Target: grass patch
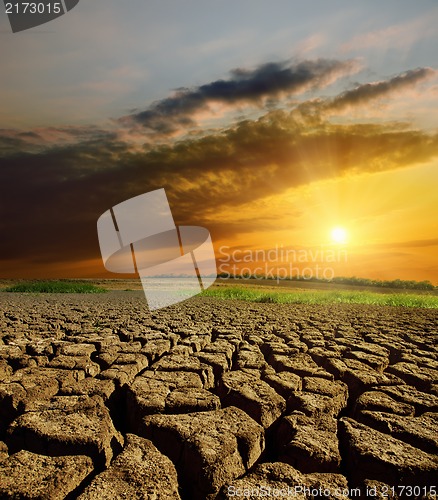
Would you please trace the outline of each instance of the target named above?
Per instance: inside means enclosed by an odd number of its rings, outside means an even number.
[[[237,288],[231,287],[227,288],[208,289],[203,292],[203,296],[214,297],[224,299],[232,299],[243,300],[261,303],[307,304],[333,304],[337,303],[358,304],[411,307],[432,308],[438,308],[438,296],[413,294],[386,294],[361,291],[348,291],[344,290],[332,291],[321,290],[317,291],[271,292],[265,292],[252,289]]]
[[[33,293],[104,293],[108,291],[104,289],[88,283],[63,281],[36,281],[34,282],[27,282],[18,284],[5,289],[6,292]]]

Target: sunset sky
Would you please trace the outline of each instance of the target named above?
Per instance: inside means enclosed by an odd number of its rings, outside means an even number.
[[[89,277],[120,277],[104,270],[100,254],[96,226],[97,218],[111,207],[134,196],[164,187],[177,225],[202,225],[210,231],[220,267],[254,254],[238,266],[256,268],[271,249],[289,249],[288,260],[268,266],[332,270],[335,275],[382,279],[429,280],[438,286],[438,3],[434,0],[363,1],[223,0],[216,2],[201,0],[82,0],[70,13],[35,29],[13,34],[4,11],[0,16],[0,231],[0,278]]]

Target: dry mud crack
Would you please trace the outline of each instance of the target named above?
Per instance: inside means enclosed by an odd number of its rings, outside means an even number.
[[[263,304],[200,298],[150,314],[140,292],[111,292],[101,296],[0,294],[0,498],[53,499],[220,499],[245,497],[322,498],[436,498],[435,487],[438,482],[438,369],[437,314],[435,310],[339,305],[322,306]]]

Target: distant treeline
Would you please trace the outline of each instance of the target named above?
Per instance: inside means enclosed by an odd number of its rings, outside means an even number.
[[[240,275],[235,275],[227,273],[220,273],[217,278],[246,279],[267,279],[276,281],[280,280],[295,281],[301,281],[325,283],[333,283],[358,286],[401,289],[424,290],[433,290],[438,289],[428,280],[423,281],[405,280],[396,279],[394,280],[377,280],[355,277],[335,277],[329,280],[315,277],[308,277],[296,276],[284,278],[285,277],[268,277],[256,274],[252,275],[247,273]]]
[[[435,287],[431,282],[427,280],[423,281],[407,280],[402,280],[398,279],[394,280],[375,280],[363,278],[351,277],[334,277],[331,282],[337,283],[354,285],[363,286],[369,286],[387,288],[413,289],[424,290],[433,290],[438,287]]]

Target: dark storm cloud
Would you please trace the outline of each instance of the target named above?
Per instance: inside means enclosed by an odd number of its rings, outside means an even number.
[[[61,273],[63,262],[78,262],[99,258],[96,224],[98,217],[109,208],[133,196],[164,187],[168,195],[176,223],[208,226],[214,240],[226,236],[231,237],[242,230],[240,223],[217,222],[216,214],[221,210],[236,214],[237,222],[241,206],[301,185],[350,173],[379,171],[400,168],[430,159],[438,154],[438,136],[411,129],[403,124],[363,124],[335,125],[320,117],[313,123],[297,115],[296,110],[289,112],[277,110],[268,113],[256,120],[246,120],[226,129],[168,144],[155,145],[141,151],[118,139],[119,134],[94,127],[83,128],[41,129],[29,133],[0,130],[0,199],[1,206],[0,229],[2,236],[0,255],[3,270],[7,270],[8,262],[23,262],[26,266],[38,268],[59,263]],[[276,72],[261,66],[254,72],[242,75],[235,71],[233,81],[243,79],[237,90],[219,91],[220,85],[210,84],[197,88],[206,103],[213,96],[225,95],[229,103],[250,95],[255,102],[267,93],[269,77]],[[362,103],[366,96],[389,95],[391,90],[415,84],[427,75],[429,70],[425,69],[405,73],[368,90],[358,88],[342,94],[330,102]],[[292,85],[291,68],[277,66],[277,73],[286,70],[283,78],[276,82],[270,95],[311,83],[317,85],[316,67],[321,68],[320,62],[312,69],[307,63],[303,66],[314,78],[297,77]],[[253,221],[245,221],[245,232],[261,228],[256,216]],[[319,71],[320,79],[336,68],[327,63],[325,71]]]
[[[107,200],[116,197],[118,188],[116,181],[106,183],[105,177],[111,177],[111,169],[116,168],[121,174],[120,163],[114,159],[119,157],[126,147],[111,140],[103,141],[89,141],[85,143],[53,148],[36,153],[16,153],[0,158],[0,193],[1,207],[0,230],[3,236],[0,247],[0,259],[12,260],[26,257],[28,265],[71,260],[81,260],[97,250],[93,218]]]
[[[219,80],[190,89],[185,88],[177,89],[174,95],[155,103],[147,110],[122,118],[121,123],[135,123],[163,135],[172,133],[182,127],[187,127],[195,125],[194,115],[199,111],[207,108],[210,103],[217,102],[232,105],[246,103],[261,105],[264,99],[271,100],[285,94],[296,94],[308,89],[322,87],[340,76],[353,72],[358,66],[353,60],[341,61],[320,59],[315,61],[304,61],[296,64],[276,63],[268,63],[260,66],[254,70],[238,69],[231,71],[231,78],[227,80]]]
[[[304,119],[307,124],[311,126],[319,125],[328,117],[332,114],[342,110],[354,108],[366,105],[380,98],[389,98],[403,91],[414,87],[419,83],[432,77],[437,74],[436,70],[429,68],[419,68],[407,71],[387,80],[367,83],[359,85],[353,89],[345,91],[333,98],[321,98],[305,101],[298,104],[295,108],[295,115],[296,119]]]
[[[58,146],[64,146],[82,143],[86,144],[90,142],[104,140],[116,140],[116,133],[111,131],[92,126],[71,126],[69,127],[52,127],[38,128],[32,131],[23,131],[15,129],[0,129],[0,156],[12,155],[17,152],[21,154],[26,153],[34,153],[46,150],[55,144]]]
[[[387,126],[350,125],[342,126],[326,123],[318,129],[310,130],[295,121],[290,113],[275,111],[256,121],[246,121],[228,130],[201,138],[182,141],[173,145],[164,145],[148,151],[132,153],[127,145],[109,140],[82,143],[72,146],[55,148],[36,154],[15,155],[0,159],[0,195],[2,203],[0,260],[26,259],[28,265],[41,266],[49,263],[99,258],[96,230],[96,219],[110,207],[131,197],[161,187],[166,189],[177,224],[200,224],[209,228],[214,239],[239,231],[239,225],[215,224],[211,215],[222,209],[239,211],[240,206],[303,184],[352,172],[371,172],[400,167],[431,158],[438,150],[438,138],[420,132]],[[256,220],[245,224],[245,232],[260,224]]]
[[[412,87],[418,83],[434,75],[435,71],[430,68],[418,68],[416,69],[407,71],[388,80],[363,84],[351,90],[347,90],[326,104],[326,109],[338,110],[350,106],[362,105],[374,99],[385,97],[401,90]]]

